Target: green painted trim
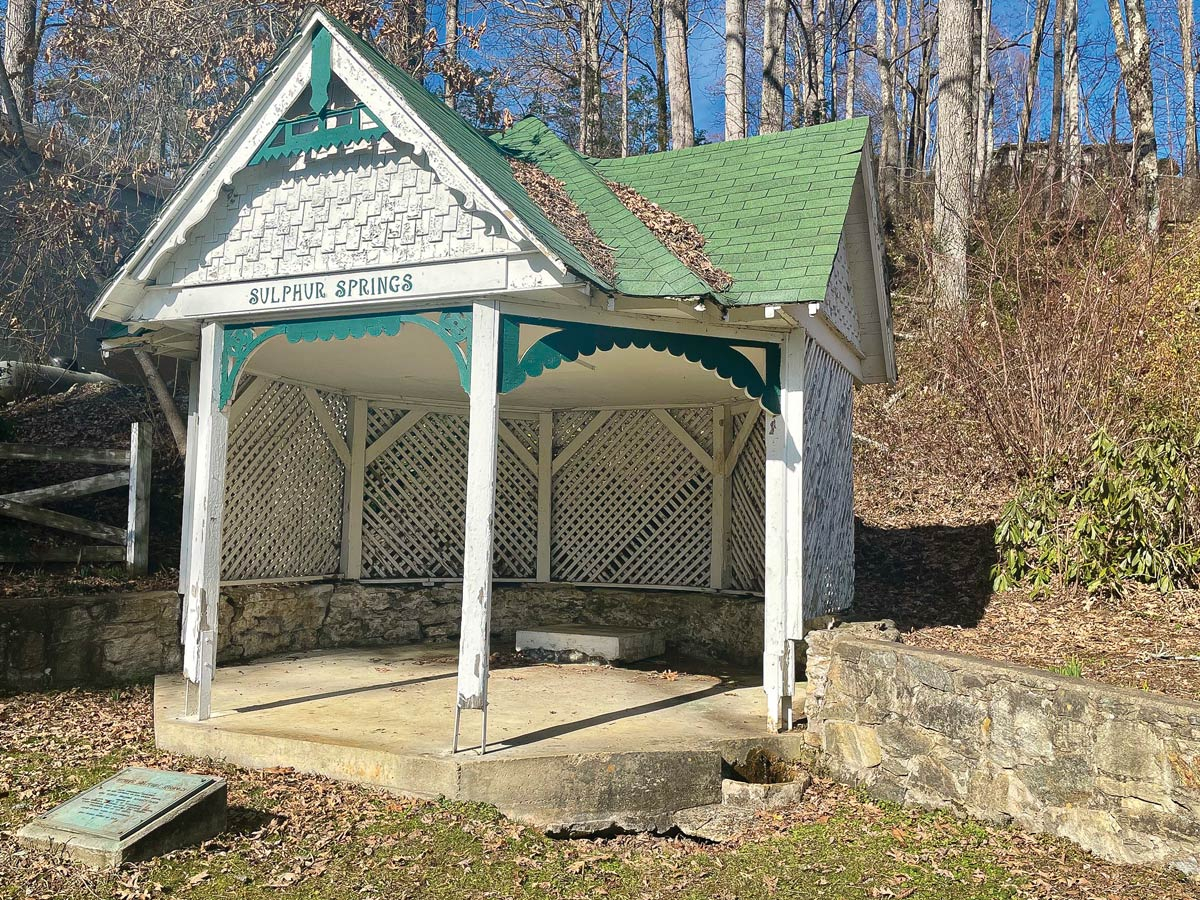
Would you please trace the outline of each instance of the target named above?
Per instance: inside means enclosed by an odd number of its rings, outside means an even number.
[[[314,115],[319,115],[328,104],[328,89],[331,76],[331,63],[330,59],[332,39],[331,33],[322,27],[318,27],[313,35],[312,45],[310,81],[310,107]]]
[[[500,391],[505,394],[548,369],[555,369],[564,361],[572,361],[617,347],[634,347],[665,352],[698,364],[716,374],[761,403],[767,411],[778,414],[780,410],[779,379],[781,354],[778,344],[610,326],[563,322],[533,318],[502,316],[501,330]],[[532,324],[559,328],[556,332],[544,336],[528,348],[523,355],[519,353],[519,329],[521,324]],[[762,349],[766,356],[766,378],[762,376],[751,360],[739,351],[739,347]]]
[[[469,392],[470,380],[470,346],[471,314],[469,308],[457,307],[452,309],[426,311],[419,313],[388,313],[331,318],[309,319],[270,323],[252,323],[241,325],[228,325],[225,329],[220,391],[220,408],[227,408],[232,398],[240,372],[253,352],[266,341],[282,335],[291,343],[337,340],[385,335],[394,336],[407,324],[419,325],[437,335],[452,353],[463,390]],[[426,316],[433,312],[440,313],[436,321]]]
[[[362,120],[364,112],[378,123],[378,119],[363,103],[349,108],[325,111],[318,114],[279,121],[247,165],[252,166],[277,159],[298,156],[311,151],[337,148],[361,141],[377,141],[387,133],[386,127],[380,124],[364,126]],[[338,121],[350,117],[347,123]]]

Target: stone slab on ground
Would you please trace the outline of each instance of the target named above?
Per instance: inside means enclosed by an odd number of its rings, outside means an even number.
[[[662,655],[665,651],[665,642],[660,631],[630,627],[596,626],[564,624],[541,626],[517,630],[515,640],[517,653],[526,654],[551,654],[559,661],[634,662]]]
[[[162,675],[155,683],[155,734],[159,748],[251,767],[288,766],[304,772],[383,788],[400,794],[492,803],[510,817],[550,832],[578,834],[609,830],[667,830],[678,810],[720,803],[723,769],[759,741],[773,753],[791,756],[804,751],[801,734],[768,734],[761,685],[754,677],[679,674],[675,679],[628,669],[537,665],[492,669],[489,680],[489,753],[477,754],[479,716],[463,716],[461,752],[450,754],[455,701],[456,646],[423,646],[313,652],[218,669],[213,682],[213,717],[204,723],[182,719],[183,677]]]
[[[227,816],[227,785],[222,778],[129,767],[37,818],[18,833],[20,843],[43,850],[61,851],[84,864],[100,868],[117,868],[126,862],[142,860],[212,838],[225,828]]]

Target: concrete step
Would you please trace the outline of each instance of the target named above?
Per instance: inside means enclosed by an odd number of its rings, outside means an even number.
[[[665,652],[665,642],[661,634],[655,630],[626,627],[573,625],[561,624],[522,629],[516,632],[516,651],[532,658],[558,662],[633,662],[661,655]]]

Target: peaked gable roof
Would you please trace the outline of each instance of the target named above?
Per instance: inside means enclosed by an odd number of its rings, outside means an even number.
[[[741,140],[621,159],[592,159],[579,154],[536,119],[528,118],[501,134],[487,137],[413,78],[386,60],[372,45],[318,6],[311,6],[244,99],[181,181],[175,195],[98,299],[92,314],[123,319],[136,288],[126,276],[139,270],[145,278],[145,253],[163,239],[168,219],[178,224],[187,206],[179,198],[214,179],[219,148],[230,144],[234,133],[245,137],[287,61],[293,72],[297,54],[324,28],[376,77],[490,195],[506,208],[506,215],[558,263],[601,289],[638,297],[713,297],[723,305],[755,305],[823,299],[857,178],[867,151],[868,120],[851,120]],[[607,279],[549,217],[515,177],[509,159],[531,163],[560,181],[601,241],[613,250],[616,276]],[[732,275],[733,285],[717,293],[676,255],[614,194],[609,182],[619,183],[695,225],[706,238],[704,250],[715,265]],[[117,297],[106,311],[106,299]]]

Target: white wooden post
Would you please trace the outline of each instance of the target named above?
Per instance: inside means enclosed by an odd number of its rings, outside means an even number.
[[[799,329],[794,329],[785,341],[783,352],[785,378],[781,382],[781,406],[785,428],[787,576],[786,595],[786,634],[788,657],[785,667],[785,695],[787,699],[787,728],[791,727],[791,701],[795,694],[796,644],[804,638],[804,446],[804,427],[806,355],[807,334]]]
[[[188,363],[187,433],[184,467],[183,508],[181,532],[178,593],[182,596],[187,596],[189,582],[189,564],[191,549],[191,529],[193,516],[198,427],[199,363]],[[185,626],[186,616],[181,616],[181,629]],[[181,631],[181,644],[185,639],[185,631]]]
[[[796,619],[800,618],[799,637],[803,628],[799,597],[802,593],[802,485],[804,332],[797,330],[790,335],[783,348],[781,364],[781,415],[768,415],[765,421],[765,602],[763,683],[767,698],[769,727],[776,731],[790,728],[792,701],[795,685],[795,661]]]
[[[470,398],[462,610],[453,750],[457,751],[460,715],[463,709],[482,710],[482,733],[480,752],[486,752],[487,694],[490,636],[495,488],[498,426],[498,378],[500,315],[496,301],[478,301],[473,304],[471,344]]]
[[[223,348],[223,326],[217,322],[202,325],[193,511],[185,628],[184,671],[188,683],[185,687],[185,714],[203,721],[211,715],[211,688],[215,665],[219,604],[223,492],[228,432],[228,413],[220,407],[220,390]]]
[[[152,430],[150,424],[133,422],[131,426],[126,541],[126,560],[129,570],[136,574],[145,574],[148,569],[149,523],[149,495],[151,479],[152,449]]]
[[[731,514],[732,466],[729,456],[732,412],[728,406],[720,405],[712,407],[713,435],[713,454],[712,527],[710,565],[710,587],[717,590],[727,588],[730,582],[730,569],[728,549]]]
[[[361,578],[362,562],[363,503],[365,475],[368,401],[361,398],[354,398],[351,414],[349,442],[350,462],[345,471],[341,557],[340,570],[345,578],[357,580]]]
[[[552,500],[553,478],[553,415],[550,411],[539,414],[539,447],[537,463],[538,494],[537,515],[537,540],[536,581],[545,583],[550,581],[551,575]]]

